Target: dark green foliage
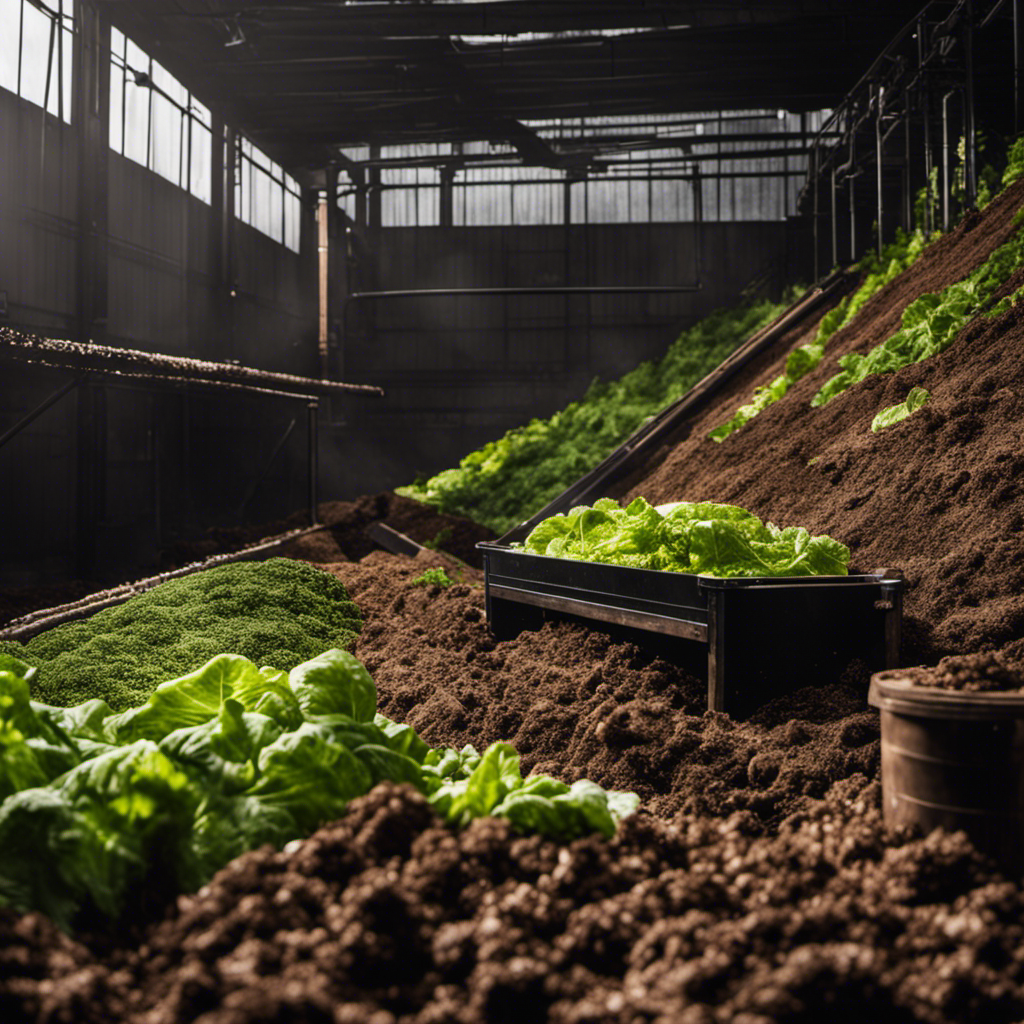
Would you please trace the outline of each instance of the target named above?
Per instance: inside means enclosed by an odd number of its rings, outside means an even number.
[[[361,616],[341,582],[321,570],[291,559],[276,558],[261,562],[241,562],[223,565],[161,584],[119,605],[102,610],[83,621],[57,626],[20,645],[8,645],[9,652],[39,667],[32,686],[33,700],[67,707],[92,698],[103,698],[115,711],[143,703],[160,682],[191,671],[225,650],[287,671],[325,649],[351,645],[361,628]]]
[[[423,483],[399,489],[399,493],[433,505],[446,512],[466,516],[501,533],[530,516],[603,460],[646,420],[682,396],[750,336],[779,313],[786,305],[760,301],[714,312],[679,336],[659,362],[645,362],[616,382],[594,381],[584,398],[546,420],[536,419],[461,459],[459,467],[443,471]]]

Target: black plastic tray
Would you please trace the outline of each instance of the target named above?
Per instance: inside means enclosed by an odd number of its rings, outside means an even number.
[[[898,666],[903,580],[900,570],[886,569],[859,575],[721,579],[709,576],[639,569],[562,559],[519,551],[497,542],[482,542],[477,545],[484,559],[487,617],[497,639],[511,639],[525,629],[538,629],[549,616],[571,616],[593,625],[627,633],[635,639],[684,654],[699,644],[707,649],[708,708],[743,716],[771,698],[807,685],[836,680],[854,661],[871,671]]]

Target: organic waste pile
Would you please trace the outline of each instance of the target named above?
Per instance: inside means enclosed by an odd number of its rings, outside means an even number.
[[[485,817],[453,829],[411,785],[383,782],[309,837],[243,854],[155,918],[111,934],[98,924],[67,936],[41,915],[0,910],[0,1019],[49,1021],[229,1024],[275,1021],[404,1024],[546,1021],[561,1024],[803,1024],[852,1021],[1012,1024],[1024,1019],[1024,893],[1019,878],[1000,875],[961,834],[891,835],[881,823],[878,717],[865,703],[868,667],[854,662],[843,676],[775,698],[744,722],[706,710],[704,682],[653,653],[574,622],[552,622],[515,640],[496,642],[486,627],[479,575],[469,570],[461,582],[421,561],[378,553],[325,565],[363,614],[352,652],[375,678],[378,713],[411,727],[432,749],[512,743],[528,782],[531,772],[638,794],[641,806],[608,838],[597,832],[566,841],[518,831],[511,820]],[[907,572],[905,662],[926,662],[932,685],[1002,684],[1019,677],[1024,650],[1024,310],[1013,302],[1024,275],[1015,265],[1024,183],[1019,181],[925,249],[830,336],[821,361],[720,443],[707,436],[783,372],[792,347],[814,342],[818,324],[756,360],[698,415],[689,439],[654,458],[623,501],[735,503],[765,522],[796,523],[850,547],[852,572],[895,565]],[[828,382],[898,334],[920,336],[942,339],[922,360],[870,374],[821,406],[811,402]],[[901,420],[872,432],[878,412],[904,402],[915,386],[930,397]]]

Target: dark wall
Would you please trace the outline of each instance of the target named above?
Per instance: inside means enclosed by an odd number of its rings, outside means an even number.
[[[70,391],[0,449],[0,475],[5,482],[0,543],[0,585],[33,585],[86,570],[98,582],[157,567],[160,548],[212,525],[244,519],[271,520],[301,506],[306,496],[306,409],[301,401],[208,391],[156,389],[133,382],[95,378],[91,386]],[[211,207],[141,166],[109,150],[107,166],[106,281],[106,314],[91,325],[90,338],[107,344],[219,360],[233,359],[265,369],[317,375],[316,253],[311,211],[304,214],[302,254],[296,254],[232,217],[227,263],[218,257],[222,243]],[[4,89],[0,91],[0,290],[7,293],[7,315],[0,322],[53,337],[78,338],[79,132]],[[0,434],[73,379],[70,372],[0,362]],[[83,535],[80,496],[93,493],[91,522]],[[272,463],[268,461],[293,419],[297,420]]]
[[[624,285],[681,286],[699,282],[699,291],[672,294],[629,294],[413,297],[352,300],[341,310],[335,364],[350,381],[381,384],[387,392],[384,401],[360,404],[335,431],[336,445],[324,454],[332,485],[348,495],[409,483],[419,473],[432,473],[456,464],[464,454],[537,416],[547,416],[582,396],[594,377],[615,379],[645,360],[659,357],[682,329],[718,307],[732,304],[751,279],[778,268],[784,275],[789,233],[785,222],[734,222],[730,223],[628,224],[514,227],[388,228],[359,239],[346,275],[350,291],[472,287]]]

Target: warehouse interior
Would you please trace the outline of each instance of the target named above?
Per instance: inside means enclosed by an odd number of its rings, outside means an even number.
[[[1021,1024],[1024,1008],[1024,117],[1021,83],[1022,0],[717,0],[0,0],[0,1024],[922,1024]]]
[[[577,400],[594,378],[612,379],[658,353],[682,328],[749,289],[778,290],[784,282],[812,281],[861,254],[876,222],[870,90],[895,67],[907,82],[925,65],[931,92],[897,83],[889,96],[912,96],[905,132],[899,100],[886,107],[883,236],[910,217],[909,198],[928,172],[910,140],[929,123],[937,147],[945,116],[960,125],[969,114],[997,132],[1011,130],[1004,69],[1013,67],[1012,4],[966,15],[961,4],[931,4],[917,34],[917,5],[792,2],[753,4],[498,2],[260,4],[4,0],[3,81],[0,280],[2,326],[46,337],[366,386],[297,397],[171,381],[168,368],[106,374],[56,355],[48,361],[4,345],[4,434],[0,462],[19,499],[8,505],[3,584],[16,587],[68,576],[105,580],[159,564],[161,549],[213,526],[273,520],[308,503],[312,483],[321,499],[374,493],[435,472],[509,429]],[[899,35],[899,52],[861,82],[885,45]],[[809,178],[809,155],[816,146],[821,167]]]

